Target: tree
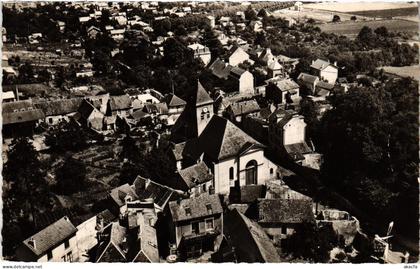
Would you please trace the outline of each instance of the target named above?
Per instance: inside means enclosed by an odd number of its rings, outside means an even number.
[[[338,243],[337,237],[335,233],[330,226],[326,226],[318,228],[314,223],[303,223],[303,225],[299,226],[294,233],[287,241],[284,248],[285,252],[292,253],[294,257],[308,259],[312,262],[319,263],[324,263],[328,262],[330,258],[329,253]]]
[[[20,209],[15,212],[23,212],[23,214],[27,219],[32,220],[37,208],[42,208],[49,205],[48,196],[45,192],[47,188],[47,185],[45,181],[45,173],[37,151],[35,149],[31,143],[27,138],[19,138],[13,140],[7,155],[8,156],[7,161],[4,166],[4,180],[11,184],[10,190],[8,191],[10,199],[15,201],[11,205]]]
[[[387,37],[388,35],[388,29],[384,26],[380,26],[382,27],[377,27],[379,28],[375,29],[374,33],[378,35],[383,37]]]
[[[418,101],[415,97],[418,87],[417,82],[409,79],[389,80],[384,86],[372,87],[360,87],[356,89],[350,89],[347,94],[338,94],[331,99],[332,109],[325,114],[321,123],[321,129],[323,140],[322,150],[324,162],[321,168],[321,178],[325,184],[333,187],[350,200],[357,206],[363,207],[364,211],[375,219],[382,226],[393,220],[400,231],[414,238],[418,233],[418,223],[413,216],[415,210],[418,210],[418,199],[413,190],[419,187],[417,181],[418,175],[417,166],[419,158],[418,153],[418,139],[416,134],[418,129],[418,117],[416,118],[418,107]],[[398,208],[409,208],[413,210],[411,214],[403,213]]]
[[[374,36],[374,34],[371,28],[367,26],[364,26],[360,31],[357,37],[357,41],[358,40],[362,43],[366,45],[368,45],[372,43]]]
[[[249,7],[245,10],[244,15],[245,13],[245,19],[248,20],[254,20],[258,19],[257,14],[254,9],[251,6],[247,6]]]
[[[166,40],[164,44],[163,43],[164,51],[164,56],[163,60],[166,66],[170,67],[174,67],[179,65],[184,62],[185,62],[187,55],[188,52],[186,47],[180,42],[173,38],[169,38],[171,39]]]
[[[45,139],[45,144],[50,147],[53,151],[60,152],[73,151],[77,151],[83,149],[87,144],[87,133],[76,123],[72,121],[68,122],[62,122],[56,126],[50,128],[47,133]]]
[[[350,20],[355,21],[357,20],[357,18],[354,14],[353,16],[351,16]]]
[[[333,22],[340,22],[341,20],[340,16],[338,15],[334,15],[332,21]]]
[[[299,114],[303,115],[304,117],[305,122],[307,125],[307,136],[310,138],[314,138],[317,134],[319,126],[319,122],[318,118],[319,114],[319,107],[317,103],[308,98],[302,98],[301,102],[300,103],[300,109]]]
[[[67,157],[64,162],[63,165],[56,169],[56,178],[57,182],[56,187],[56,191],[59,193],[68,195],[74,193],[83,189],[86,183],[86,167],[84,163],[72,157]]]
[[[206,26],[203,36],[203,42],[205,46],[209,47],[209,48],[211,52],[212,59],[215,59],[224,55],[224,49],[221,43],[217,38],[215,34],[211,28],[207,27]]]

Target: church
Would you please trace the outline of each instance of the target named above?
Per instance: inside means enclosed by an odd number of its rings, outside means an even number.
[[[266,181],[279,176],[277,165],[268,160],[264,155],[264,150],[265,146],[255,140],[230,121],[214,114],[213,100],[198,80],[196,92],[195,91],[191,102],[187,103],[187,106],[172,129],[172,139],[180,156],[181,167],[185,168],[200,161],[204,161],[211,171],[214,176],[214,181],[212,185],[215,193],[224,194],[229,194],[231,188],[237,188],[247,185],[263,185]]]

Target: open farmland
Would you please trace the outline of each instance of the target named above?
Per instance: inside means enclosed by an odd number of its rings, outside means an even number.
[[[418,82],[420,79],[420,65],[416,65],[412,66],[405,66],[401,67],[385,66],[378,69],[382,69],[386,72],[385,73],[396,75],[402,77],[411,77],[417,80]]]
[[[375,20],[359,22],[348,22],[350,21],[339,23],[334,23],[320,24],[319,26],[322,31],[329,33],[334,33],[338,35],[343,35],[352,38],[356,37],[360,31],[364,27],[362,26],[367,26],[373,29],[375,29],[379,27],[384,26],[390,31],[411,32],[414,34],[418,31],[418,23],[411,21],[397,19],[393,20]]]
[[[322,10],[337,12],[348,13],[364,12],[373,11],[378,11],[376,12],[382,11],[400,9],[413,8],[417,8],[417,3],[401,3],[393,2],[395,3],[385,2],[352,2],[345,3],[341,2],[326,2],[323,3],[304,4],[303,7],[306,8]]]
[[[413,16],[417,16],[418,12],[418,8],[416,7],[410,7],[408,8],[391,9],[377,10],[371,10],[359,11],[347,12],[349,13],[357,15],[365,16],[370,17],[391,18],[396,17]]]

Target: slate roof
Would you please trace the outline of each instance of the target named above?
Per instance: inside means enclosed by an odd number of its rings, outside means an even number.
[[[336,68],[336,66],[327,61],[320,59],[318,59],[312,63],[310,67],[318,70],[322,70],[329,66],[332,66]]]
[[[307,142],[300,142],[302,143],[298,143],[286,145],[284,146],[286,150],[289,154],[304,154],[312,152],[311,148],[305,143]]]
[[[330,91],[334,88],[334,84],[331,84],[327,82],[323,81],[319,81],[316,85],[316,89],[317,88],[325,89]]]
[[[152,198],[155,204],[159,206],[160,208],[164,208],[168,202],[177,191],[167,186],[160,184],[148,179],[146,179],[138,175],[133,184],[133,186],[138,197],[141,200]]]
[[[220,160],[234,156],[240,153],[243,149],[251,144],[261,146],[263,146],[227,119],[214,115],[198,139],[197,151],[198,156],[204,153],[214,160]]]
[[[241,68],[234,66],[232,67],[231,67],[230,71],[230,75],[231,75],[237,78],[239,78],[248,70],[245,70]]]
[[[197,115],[196,111],[197,107],[204,105],[208,105],[213,103],[213,99],[209,95],[198,80],[196,91],[192,95],[190,101],[189,99],[185,108],[177,120],[172,128],[171,133],[171,140],[175,142],[185,141],[187,139],[192,139],[196,137],[198,133],[197,122]]]
[[[201,105],[208,104],[213,102],[213,100],[209,95],[202,85],[198,79],[197,85],[197,89],[195,97],[195,104],[197,105]]]
[[[172,107],[185,106],[186,104],[186,102],[185,101],[174,94],[167,94],[162,101],[166,103],[168,107]]]
[[[235,248],[239,262],[260,262],[277,263],[282,261],[275,247],[263,229],[256,222],[251,220],[241,213],[236,209],[231,210],[227,215],[224,222],[224,232],[229,235],[230,242]]]
[[[27,122],[40,120],[45,118],[45,116],[41,109],[33,109],[31,110],[23,111],[8,113],[2,113],[2,119],[3,125]]]
[[[257,100],[246,100],[248,101],[237,102],[230,105],[230,109],[233,113],[236,116],[243,115],[251,113],[260,111],[261,109],[256,101]]]
[[[90,116],[92,112],[96,109],[92,103],[84,99],[81,104],[78,110],[78,111],[80,114],[81,118],[86,119]]]
[[[2,113],[9,113],[33,109],[34,107],[32,100],[21,100],[23,101],[18,101],[12,102],[2,103]]]
[[[82,102],[82,98],[73,98],[69,99],[66,99],[52,100],[35,103],[34,104],[35,107],[42,110],[46,116],[51,116],[64,115],[72,113],[77,112]]]
[[[176,222],[199,218],[210,216],[215,214],[219,214],[224,213],[218,195],[216,194],[211,195],[207,193],[204,193],[199,196],[181,200],[179,201],[173,201],[169,203],[169,207],[172,217],[173,221]],[[191,214],[187,216],[185,208],[189,208],[191,213]],[[208,212],[207,205],[210,205],[212,212]]]
[[[221,59],[217,59],[209,66],[209,70],[213,73],[212,74],[220,79],[226,79],[229,75],[230,71],[232,67],[228,65],[226,65]]]
[[[278,70],[283,69],[283,66],[276,60],[272,62],[268,65],[268,67],[269,69],[274,70]]]
[[[193,165],[181,170],[178,172],[181,178],[187,187],[189,189],[197,185],[197,184],[201,184],[210,181],[214,178],[206,164],[203,162],[199,162],[201,163],[195,164]]]
[[[167,103],[158,103],[156,104],[146,103],[143,108],[143,111],[152,114],[167,114],[168,112],[168,108],[166,104]]]
[[[178,161],[183,159],[183,153],[185,146],[185,142],[181,142],[181,143],[174,144],[173,147],[172,151],[174,156],[175,160]]]
[[[240,187],[240,199],[241,203],[250,203],[254,202],[258,199],[260,198],[264,198],[266,193],[266,187],[263,185],[246,185]]]
[[[296,199],[259,199],[257,203],[257,215],[258,223],[297,223],[310,222],[314,221],[314,217],[312,209],[312,200]]]
[[[303,81],[301,82],[309,83],[313,84],[318,78],[319,77],[315,76],[305,73],[300,73],[298,77],[298,80]]]
[[[132,101],[130,97],[126,94],[125,95],[117,96],[111,96],[109,101],[110,103],[110,107],[111,111],[121,110],[125,110],[130,109],[132,105]]]
[[[282,91],[294,92],[295,90],[299,88],[299,85],[291,79],[287,79],[279,81],[276,82],[276,86]]]
[[[98,245],[96,258],[96,262],[121,262],[126,261],[126,256],[123,250],[123,242],[126,237],[127,229],[119,224],[118,222],[113,222],[106,227],[103,231],[101,236],[105,240],[101,240]],[[112,250],[113,247],[116,251]]]
[[[120,207],[124,205],[125,204],[125,200],[124,200],[127,195],[130,195],[132,198],[132,200],[137,200],[138,198],[138,196],[136,194],[134,189],[127,183],[125,184],[115,188],[110,191],[110,196],[113,201]]]
[[[23,244],[38,257],[42,256],[48,251],[54,248],[70,237],[76,233],[77,229],[70,221],[67,217],[64,217],[53,223],[44,229],[23,241]],[[35,240],[35,249],[28,243],[31,239]]]

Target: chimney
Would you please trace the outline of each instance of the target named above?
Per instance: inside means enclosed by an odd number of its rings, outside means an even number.
[[[16,100],[19,101],[19,91],[17,85],[15,90]]]
[[[28,242],[29,245],[34,249],[36,249],[36,243],[35,238],[34,240],[32,236]]]

